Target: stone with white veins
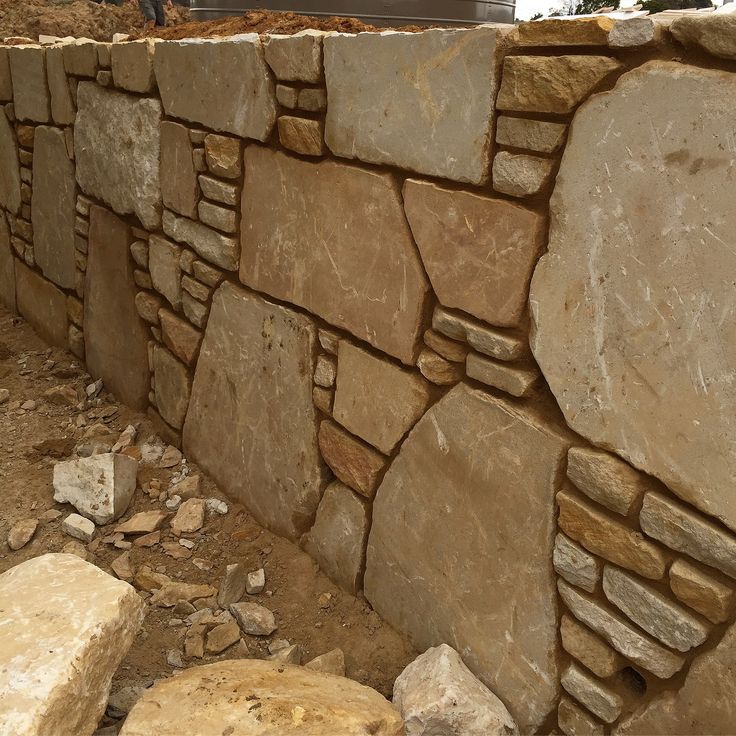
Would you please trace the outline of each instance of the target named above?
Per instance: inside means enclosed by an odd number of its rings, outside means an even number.
[[[601,577],[601,566],[597,558],[590,554],[583,548],[563,534],[558,533],[555,539],[555,544],[553,552],[553,565],[556,572],[570,583],[592,593]]]

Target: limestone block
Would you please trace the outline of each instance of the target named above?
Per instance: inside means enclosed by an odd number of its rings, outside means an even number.
[[[265,58],[277,78],[286,81],[298,81],[308,83],[318,83],[322,77],[322,41],[325,33],[317,30],[307,29],[292,35],[269,34],[265,39]]]
[[[525,154],[516,154],[506,151],[501,151],[495,156],[493,164],[493,186],[495,190],[515,197],[526,197],[538,194],[547,186],[551,179],[555,164],[553,160]]]
[[[736,529],[736,506],[733,502],[733,479],[736,474],[736,445],[729,440],[736,431],[736,384],[732,376],[736,355],[736,301],[724,275],[736,269],[736,253],[729,245],[736,230],[736,211],[725,203],[710,200],[714,192],[726,192],[731,184],[731,160],[725,131],[736,125],[736,109],[728,101],[736,92],[736,76],[672,62],[650,62],[623,76],[614,89],[591,99],[577,114],[552,196],[549,251],[539,262],[532,283],[530,302],[534,325],[531,340],[534,354],[571,428],[601,447],[615,451],[634,466],[661,479],[679,496]],[[638,161],[637,167],[605,170],[611,161]],[[676,202],[662,182],[663,170],[677,189]],[[710,110],[706,122],[700,115],[704,105]],[[708,431],[692,432],[699,425]]]
[[[13,98],[13,92],[10,67],[9,58],[9,47],[3,46],[0,50],[0,102],[12,102]]]
[[[196,171],[193,159],[193,150],[188,130],[184,125],[164,120],[161,124],[161,140],[160,177],[162,198],[164,206],[178,213],[191,218],[196,217],[199,190]]]
[[[20,168],[16,136],[4,110],[0,110],[0,207],[4,208],[13,214],[19,214],[21,206],[21,189]]]
[[[68,155],[63,130],[39,125],[35,134],[33,163],[34,181],[31,209],[34,238],[34,256],[37,264],[47,278],[63,288],[74,288],[76,275],[75,254],[76,186],[74,166]]]
[[[39,46],[11,46],[8,50],[12,83],[14,95],[13,99],[15,116],[20,121],[26,120],[38,123],[50,123],[50,96],[47,83],[46,72],[45,50]]]
[[[563,615],[561,621],[560,630],[562,645],[565,651],[580,662],[597,676],[605,679],[611,677],[623,668],[627,662],[622,657],[588,629],[571,616]]]
[[[175,310],[181,307],[181,274],[179,263],[181,252],[181,247],[157,235],[152,235],[149,240],[149,270],[154,288],[165,297]]]
[[[57,463],[54,467],[53,474],[54,500],[60,503],[69,503],[76,508],[79,513],[89,518],[98,525],[108,524],[124,514],[135,492],[138,464],[137,460],[122,454],[106,453]]]
[[[512,717],[502,702],[472,674],[456,651],[445,643],[426,651],[407,666],[395,681],[393,696],[394,705],[399,709],[404,720],[407,736],[421,736],[432,733],[440,733],[446,736],[517,736],[519,731]]]
[[[513,203],[468,192],[442,188],[432,183],[408,179],[403,191],[406,214],[430,280],[440,302],[447,307],[460,309],[482,320],[501,326],[517,326],[525,310],[532,271],[543,246],[545,225],[541,215]]]
[[[578,46],[607,45],[609,32],[615,25],[616,20],[603,16],[569,19],[550,18],[542,20],[527,22],[523,22],[518,25],[518,43],[522,46]]]
[[[53,122],[58,125],[72,125],[75,121],[76,109],[71,94],[70,84],[64,66],[62,46],[54,46],[45,49],[47,78],[50,95],[50,109]]]
[[[467,376],[516,397],[525,397],[529,395],[538,381],[540,376],[539,371],[535,368],[511,366],[502,362],[494,361],[471,351],[466,358],[466,372]]]
[[[302,307],[407,364],[413,363],[429,287],[403,211],[400,192],[392,175],[332,161],[309,163],[272,150],[250,145],[246,150],[241,232],[243,251],[240,268],[240,281],[253,288]]]
[[[183,425],[189,403],[191,387],[191,382],[185,365],[175,358],[168,350],[157,344],[154,348],[154,370],[156,406],[162,418],[172,427],[176,429],[181,429]]]
[[[608,35],[608,42],[610,47],[615,48],[627,48],[650,45],[658,40],[661,35],[658,31],[659,30],[653,19],[648,17],[639,17],[622,20],[618,20]]]
[[[327,487],[318,508],[314,525],[304,539],[303,544],[305,551],[318,562],[323,572],[334,582],[345,590],[354,595],[362,589],[363,576],[365,561],[365,550],[370,524],[369,511],[366,501],[347,486],[335,481]]]
[[[143,694],[127,717],[119,736],[143,736],[185,733],[196,722],[197,736],[260,736],[293,732],[303,736],[321,736],[338,733],[342,736],[402,736],[404,732],[401,716],[379,693],[354,681],[283,663],[242,659],[226,661],[190,668],[175,677],[161,680]]]
[[[195,374],[190,405],[184,427],[183,440],[187,456],[202,466],[223,490],[244,503],[260,523],[291,539],[297,538],[311,526],[323,489],[323,470],[317,446],[317,414],[312,402],[312,378],[317,329],[309,318],[225,283],[216,291]]]
[[[3,625],[0,629],[0,646],[4,664],[0,672],[0,732],[17,736],[36,736],[44,733],[59,736],[77,736],[93,732],[104,713],[113,675],[133,642],[144,615],[144,604],[132,586],[105,573],[97,567],[71,554],[46,554],[23,563],[0,575],[0,607],[3,611]]]
[[[517,148],[527,149],[544,153],[555,153],[561,148],[565,140],[567,128],[564,124],[513,117],[506,115],[500,115],[497,121],[496,128],[496,142],[501,145]]]
[[[188,366],[193,366],[196,360],[202,335],[200,331],[196,329],[185,320],[166,309],[162,309],[159,314],[163,342],[176,356]]]
[[[734,600],[734,591],[722,583],[699,569],[685,560],[679,559],[672,564],[669,571],[671,589],[678,599],[706,617],[713,623],[721,623],[727,620]]]
[[[128,91],[145,94],[151,92],[155,82],[153,66],[155,47],[155,41],[149,38],[125,43],[119,43],[111,45],[111,60],[112,76],[115,86]]]
[[[676,18],[670,27],[671,34],[679,41],[688,46],[696,46],[709,53],[725,59],[736,59],[736,16],[729,14],[716,14],[712,16],[704,16]]]
[[[197,178],[203,194],[206,198],[228,205],[235,206],[239,200],[239,190],[237,184],[221,181],[215,178],[202,174]]]
[[[571,700],[567,698],[561,698],[558,708],[558,724],[563,733],[567,736],[604,736],[604,727],[585,710],[577,705]]]
[[[16,293],[14,260],[10,240],[10,233],[4,213],[0,213],[0,303],[13,313],[16,313]]]
[[[495,397],[459,383],[421,418],[402,446],[377,491],[367,553],[365,593],[372,606],[394,627],[409,635],[419,650],[445,642],[464,653],[466,664],[507,706],[523,734],[536,731],[554,705],[558,694],[556,594],[550,561],[556,528],[553,500],[559,472],[567,450],[567,442],[530,411],[518,409]]]
[[[502,82],[496,105],[499,110],[569,114],[607,77],[622,68],[621,64],[611,57],[585,55],[563,55],[559,56],[507,56],[504,62]]]
[[[346,341],[342,340],[339,345],[338,356],[337,386],[334,405],[334,418],[348,430],[386,454],[390,454],[403,437],[424,413],[430,401],[429,385],[421,377]]]
[[[379,34],[333,35],[324,39],[324,61],[329,102],[326,121],[326,142],[333,154],[379,164],[390,164],[424,174],[477,184],[487,181],[492,142],[493,102],[496,94],[500,52],[507,29],[482,27],[473,29],[432,29],[419,34],[388,32]]]
[[[146,229],[157,229],[161,219],[161,194],[159,172],[161,105],[157,99],[140,98],[99,86],[91,82],[80,82],[77,93],[77,120],[74,129],[74,145],[77,167],[77,180],[83,192],[106,202],[119,214],[135,214]]]
[[[192,247],[199,256],[226,270],[237,270],[240,253],[240,244],[237,239],[219,233],[202,224],[184,217],[180,217],[167,210],[163,213],[163,228],[166,235],[178,242],[183,242]]]
[[[198,212],[199,218],[203,224],[213,227],[223,232],[230,233],[236,232],[238,227],[238,217],[236,211],[204,201],[200,201],[198,207]]]
[[[190,39],[157,43],[154,63],[156,78],[166,114],[200,124],[217,131],[228,132],[241,137],[266,141],[275,122],[277,111],[274,83],[265,60],[262,43],[258,35],[254,33],[233,36],[223,39]]]
[[[590,711],[607,723],[611,723],[617,719],[621,712],[623,705],[623,699],[616,693],[572,663],[561,676],[561,683],[565,690],[579,702],[586,706]]]
[[[144,408],[147,404],[148,382],[147,333],[145,324],[138,315],[135,300],[137,290],[134,279],[132,263],[128,252],[131,236],[128,225],[112,213],[98,206],[91,206],[90,211],[89,250],[85,284],[84,317],[86,344],[86,358],[89,372],[96,378],[102,378],[106,387],[125,403],[136,408]]]
[[[99,60],[96,42],[86,38],[79,38],[70,43],[64,43],[63,50],[65,67],[68,74],[77,76],[93,78],[97,75]]]
[[[601,576],[601,566],[598,560],[577,544],[562,534],[557,534],[553,554],[553,565],[556,572],[570,583],[593,593]]]
[[[51,283],[16,259],[15,264],[15,280],[17,307],[18,311],[29,323],[42,339],[51,344],[60,347],[67,347],[68,326],[65,294]]]
[[[315,156],[323,156],[327,151],[324,142],[324,123],[320,120],[315,120],[293,116],[283,115],[278,120],[279,139],[282,145],[286,148],[302,155]]]

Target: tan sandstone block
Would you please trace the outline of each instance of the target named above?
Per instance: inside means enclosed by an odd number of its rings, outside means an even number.
[[[149,268],[151,280],[154,288],[165,297],[174,309],[179,309],[181,304],[181,274],[179,265],[181,253],[181,247],[157,235],[153,235],[149,240]]]
[[[468,346],[458,341],[451,339],[432,329],[430,329],[424,332],[424,341],[427,346],[442,357],[451,362],[464,363],[469,350]]]
[[[163,204],[171,210],[191,218],[196,217],[199,192],[197,173],[193,160],[193,151],[188,129],[181,124],[163,120],[161,124],[160,180]]]
[[[167,309],[162,309],[159,313],[160,322],[164,344],[183,362],[189,366],[193,366],[197,358],[199,347],[202,337],[202,333],[187,322]]]
[[[13,93],[9,59],[9,47],[2,47],[0,50],[0,102],[12,102],[13,98]]]
[[[11,76],[14,96],[13,100],[15,115],[18,120],[27,120],[39,123],[47,123],[51,121],[50,106],[50,97],[47,81],[46,72],[45,49],[39,46],[11,46],[8,50]]]
[[[97,73],[99,61],[96,41],[86,38],[78,38],[71,42],[63,44],[64,59],[65,67],[68,74],[83,77],[94,78]]]
[[[241,158],[242,152],[241,143],[238,139],[227,136],[208,134],[204,141],[207,166],[212,174],[230,179],[239,177],[241,172]]]
[[[705,51],[721,58],[730,59],[736,59],[736,16],[728,13],[710,16],[676,18],[670,27],[671,33],[677,40],[686,45],[699,47]]]
[[[734,600],[734,590],[699,569],[687,561],[681,559],[675,561],[670,568],[669,572],[671,589],[678,599],[706,617],[713,623],[722,623],[728,619]]]
[[[299,81],[309,83],[318,83],[322,77],[322,42],[325,32],[312,29],[307,29],[292,35],[269,34],[265,38],[265,59],[278,79],[286,81]]]
[[[324,141],[324,125],[323,121],[290,116],[281,116],[278,120],[279,141],[286,148],[302,155],[317,156],[324,155],[327,151]]]
[[[594,719],[587,711],[576,704],[571,700],[567,698],[561,698],[558,708],[558,724],[562,732],[567,736],[604,736],[604,729],[603,725]]]
[[[150,38],[129,42],[111,44],[111,58],[112,76],[115,86],[128,91],[145,94],[151,91],[155,82],[153,66],[153,61],[155,49],[155,40]]]
[[[563,614],[561,621],[560,630],[563,648],[569,654],[598,676],[605,679],[614,675],[624,667],[627,662],[620,655],[609,647],[606,643],[575,619]]]
[[[555,164],[554,160],[523,154],[516,154],[506,151],[500,151],[493,160],[493,186],[495,190],[515,197],[527,197],[536,195],[546,188],[551,179]]]
[[[19,157],[15,134],[5,112],[0,110],[0,205],[13,214],[19,213],[21,208],[21,183]]]
[[[17,305],[18,312],[25,318],[41,338],[55,346],[67,347],[68,327],[66,305],[66,296],[61,290],[15,258],[15,281]]]
[[[619,695],[572,663],[561,676],[561,683],[567,692],[605,722],[610,724],[619,717],[623,707],[623,700]]]
[[[565,140],[567,128],[564,124],[513,117],[506,115],[500,115],[497,121],[496,130],[496,142],[501,145],[517,148],[527,149],[544,153],[555,153],[561,148]]]
[[[163,304],[163,300],[157,295],[151,292],[145,291],[141,291],[136,294],[135,299],[136,308],[140,317],[147,322],[154,325],[159,325],[159,311]]]
[[[459,382],[464,376],[464,366],[455,362],[449,361],[431,349],[423,349],[420,354],[417,360],[417,367],[423,376],[429,381],[437,385],[444,386],[452,385]]]
[[[582,46],[599,45],[607,45],[609,32],[615,25],[616,20],[603,16],[589,18],[561,19],[550,18],[542,20],[520,23],[518,27],[518,43],[523,46],[567,46],[578,45]]]
[[[178,242],[183,242],[190,246],[200,257],[226,270],[237,270],[240,253],[240,244],[238,240],[215,231],[203,224],[184,217],[180,217],[165,209],[162,220],[163,230],[169,237]]]
[[[236,233],[238,225],[238,216],[236,211],[225,207],[222,207],[206,201],[200,201],[198,207],[198,213],[200,221],[204,224],[226,233]]]
[[[524,397],[529,395],[540,378],[539,369],[514,366],[505,363],[496,361],[472,352],[467,355],[466,362],[466,372],[467,376],[516,397]]]
[[[46,68],[50,97],[50,107],[53,120],[57,125],[72,125],[75,120],[76,110],[72,97],[68,78],[64,66],[62,46],[46,48]]]

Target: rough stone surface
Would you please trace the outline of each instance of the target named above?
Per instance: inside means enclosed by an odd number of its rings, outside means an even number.
[[[194,328],[190,323],[166,309],[162,309],[159,314],[163,340],[164,344],[171,350],[173,354],[181,360],[188,366],[193,366],[196,360],[202,335],[200,331]]]
[[[609,33],[608,38],[609,46],[613,48],[628,48],[640,46],[649,45],[656,41],[657,37],[657,25],[653,19],[649,17],[640,17],[623,20],[618,20]]]
[[[335,155],[381,164],[390,164],[429,175],[478,184],[487,180],[493,118],[493,103],[497,86],[500,41],[505,31],[486,27],[462,30],[433,29],[419,34],[402,33],[339,35],[327,37],[324,42],[324,63],[329,101],[326,126],[326,143]]]
[[[251,602],[243,602],[230,605],[230,611],[235,618],[244,633],[255,636],[270,636],[277,628],[275,618],[273,612],[259,604]]]
[[[553,554],[553,565],[556,572],[570,583],[592,593],[601,577],[601,566],[598,560],[577,544],[562,534],[557,534]]]
[[[238,178],[242,170],[242,146],[240,141],[235,138],[213,134],[209,134],[204,138],[206,164],[212,174],[231,179]]]
[[[0,671],[0,733],[16,736],[39,736],[44,733],[59,736],[75,736],[92,733],[104,713],[113,675],[133,642],[144,616],[144,604],[131,586],[114,578],[76,556],[65,554],[47,554],[24,562],[0,576],[0,608],[3,612],[3,625],[0,629],[0,644],[4,665]]]
[[[307,317],[247,293],[229,284],[223,284],[215,294],[194,380],[190,405],[184,428],[183,440],[187,455],[202,466],[223,490],[244,503],[259,521],[281,535],[295,539],[309,528],[320,499],[323,484],[321,463],[317,447],[317,421],[312,399],[313,352],[316,341],[316,327]],[[251,379],[254,375],[263,376],[256,383]]]
[[[678,599],[706,617],[713,623],[721,623],[727,620],[734,601],[734,590],[707,574],[685,560],[675,560],[669,571],[671,589]]]
[[[34,518],[28,518],[15,522],[9,530],[7,538],[7,544],[10,550],[16,551],[22,548],[31,540],[37,529],[39,524],[39,520]]]
[[[535,195],[545,188],[551,179],[555,163],[554,160],[525,154],[516,154],[506,151],[501,151],[495,156],[493,164],[493,186],[496,191],[516,197],[526,197]]]
[[[417,359],[417,367],[423,376],[429,381],[437,385],[446,386],[452,385],[458,382],[463,378],[464,374],[463,366],[453,362],[449,361],[442,356],[430,349],[423,349]]]
[[[324,123],[320,120],[315,120],[293,116],[283,115],[278,120],[279,139],[282,145],[286,148],[302,155],[315,156],[322,156],[327,152],[324,142]]]
[[[169,516],[165,511],[153,510],[152,511],[138,512],[126,521],[116,526],[114,530],[115,533],[132,534],[148,534],[159,529]]]
[[[111,49],[111,62],[112,76],[115,86],[131,92],[146,94],[152,90],[155,81],[153,67],[155,44],[154,39],[143,39],[138,41],[112,44]]]
[[[89,248],[85,287],[84,314],[86,360],[90,373],[97,378],[102,378],[106,387],[125,403],[137,409],[147,406],[148,380],[147,334],[145,324],[139,317],[135,304],[136,286],[128,250],[131,237],[128,225],[112,213],[94,205],[90,210]]]
[[[47,84],[45,50],[37,46],[13,46],[8,49],[14,99],[13,97],[15,115],[18,120],[26,120],[38,123],[50,123],[50,96]]]
[[[274,83],[264,58],[263,48],[258,34],[245,34],[222,39],[195,39],[161,42],[156,45],[155,72],[166,115],[202,124],[207,128],[263,141],[267,139],[275,122],[277,111]]]
[[[563,615],[561,620],[560,631],[563,647],[565,651],[580,662],[597,676],[605,679],[611,677],[623,668],[626,662],[622,657],[588,629],[571,616]]]
[[[620,696],[609,689],[599,681],[589,675],[575,664],[571,664],[561,676],[561,683],[567,692],[584,705],[593,713],[607,723],[611,723],[617,719],[621,712],[623,706],[623,702]]]
[[[172,427],[176,429],[181,429],[183,425],[189,403],[191,383],[186,366],[174,357],[170,352],[160,345],[156,345],[154,349],[154,366],[155,392],[156,406],[162,418]]]
[[[157,99],[136,97],[102,87],[90,82],[83,82],[78,85],[77,97],[78,111],[74,134],[77,180],[83,191],[104,201],[120,214],[135,214],[146,228],[156,229],[161,220],[161,195],[159,175],[161,104]]]
[[[236,183],[227,182],[221,181],[215,178],[201,174],[198,179],[203,195],[207,198],[221,203],[233,206],[237,204],[239,200],[238,188]]]
[[[496,142],[501,145],[517,148],[527,149],[544,153],[553,153],[559,150],[564,143],[567,129],[566,124],[512,117],[507,115],[500,115],[497,121],[496,130]]]
[[[162,197],[164,206],[180,214],[191,218],[196,217],[199,192],[197,174],[193,159],[193,151],[188,128],[178,123],[163,120],[161,124],[160,153],[160,177]]]
[[[728,13],[710,16],[676,18],[670,27],[671,33],[677,40],[686,45],[694,45],[713,55],[727,59],[736,59],[736,16]]]
[[[558,724],[563,733],[567,736],[604,736],[604,728],[602,724],[597,721],[584,709],[575,704],[573,701],[567,698],[561,698],[558,708]]]
[[[15,278],[17,307],[18,311],[44,340],[56,346],[67,347],[67,329],[68,325],[65,294],[55,286],[38,274],[16,259],[15,264]]]
[[[166,235],[178,242],[183,242],[192,247],[199,256],[226,270],[237,270],[240,253],[240,245],[236,239],[217,232],[202,224],[183,217],[179,217],[167,210],[163,216],[163,228]]]
[[[179,265],[181,253],[181,247],[157,235],[152,235],[149,240],[149,270],[154,288],[165,297],[174,309],[179,309],[181,305],[181,273]]]
[[[726,131],[736,125],[736,109],[728,102],[736,92],[736,79],[732,74],[669,62],[650,62],[622,76],[614,90],[592,98],[577,115],[552,196],[549,252],[539,262],[533,279],[530,302],[535,326],[531,340],[534,353],[570,427],[599,446],[614,450],[633,465],[663,480],[676,494],[736,529],[736,497],[732,491],[736,467],[736,445],[729,440],[736,431],[736,383],[733,379],[736,350],[736,308],[732,285],[724,275],[736,269],[736,252],[728,245],[736,228],[736,210],[712,200],[713,192],[728,192],[732,171]],[[636,167],[610,165],[620,161],[637,161]],[[704,105],[710,110],[706,120],[700,116]],[[692,432],[701,425],[709,431]]]
[[[315,658],[305,664],[304,667],[323,673],[336,675],[344,677],[346,672],[345,665],[345,659],[343,651],[337,648]]]
[[[466,372],[467,376],[516,397],[526,397],[534,388],[540,377],[539,371],[534,367],[527,367],[513,366],[487,358],[471,351],[466,358]]]
[[[279,80],[296,82],[317,83],[322,79],[322,41],[325,33],[317,30],[309,29],[291,35],[270,34],[266,37],[265,46],[265,59]]]
[[[525,310],[532,271],[542,248],[544,235],[544,221],[540,215],[513,203],[468,192],[442,188],[432,183],[409,179],[405,182],[403,193],[406,214],[430,280],[440,302],[447,307],[460,309],[482,320],[501,326],[517,326]]]
[[[4,47],[0,49],[0,101],[5,102],[12,102],[13,96],[12,82],[11,77],[9,61],[9,47]]]
[[[77,76],[93,78],[97,75],[99,61],[97,47],[97,43],[91,39],[81,38],[69,43],[64,43],[62,47],[63,49],[65,68],[68,74]]]
[[[239,277],[245,285],[305,308],[406,363],[413,363],[429,286],[406,221],[397,184],[391,175],[332,161],[311,164],[262,147],[251,146],[246,149],[241,233],[244,244]]]
[[[15,134],[4,110],[0,110],[0,206],[15,214],[20,211],[21,203],[21,189],[20,168]]]
[[[226,566],[225,575],[219,589],[217,602],[220,608],[227,609],[231,604],[239,602],[245,593],[247,576],[247,569],[243,563],[234,563]]]
[[[403,736],[403,725],[399,713],[377,692],[350,680],[291,665],[246,659],[220,662],[189,669],[173,678],[162,680],[144,693],[127,718],[119,736],[148,736],[152,733],[163,735],[185,733],[196,722],[198,736],[266,736],[270,734],[297,733],[301,736],[321,736],[338,733],[342,736]],[[260,707],[252,708],[255,701]]]
[[[10,312],[15,312],[17,308],[16,301],[16,291],[14,259],[10,241],[10,233],[4,213],[0,212],[0,304],[4,305]]]
[[[236,232],[238,227],[238,218],[237,214],[234,210],[204,201],[200,201],[198,205],[198,215],[202,223],[215,228],[223,232],[230,233]]]
[[[65,71],[63,57],[63,47],[47,47],[46,52],[47,80],[49,85],[51,117],[56,125],[71,125],[75,122],[76,110],[70,88],[69,79]]]
[[[553,500],[560,468],[567,450],[566,442],[534,416],[487,394],[459,383],[423,416],[402,446],[378,490],[373,511],[373,524],[369,538],[365,584],[366,596],[377,611],[396,629],[408,633],[419,650],[445,642],[463,652],[470,669],[506,703],[523,734],[537,730],[557,700],[557,628],[554,580],[550,562],[556,526]]]
[[[615,25],[616,20],[603,16],[595,17],[567,19],[550,18],[539,21],[523,22],[518,25],[518,43],[523,46],[576,46],[607,45],[609,32]]]
[[[72,513],[65,518],[61,524],[61,530],[66,534],[87,543],[93,540],[95,529],[95,524],[90,520],[76,513]]]

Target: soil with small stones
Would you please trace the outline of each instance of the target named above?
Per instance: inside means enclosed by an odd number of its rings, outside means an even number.
[[[11,395],[0,407],[0,484],[3,490],[3,511],[0,517],[0,573],[28,559],[50,552],[59,552],[71,539],[60,530],[61,521],[75,508],[53,501],[52,470],[57,460],[68,458],[79,444],[111,441],[130,423],[139,428],[135,444],[162,443],[146,417],[119,404],[105,391],[91,401],[83,397],[91,379],[73,356],[61,350],[48,348],[24,321],[0,309],[0,389],[7,389]],[[395,678],[416,655],[409,643],[381,620],[365,601],[342,592],[319,571],[315,563],[296,546],[259,526],[243,507],[227,499],[202,473],[201,497],[224,499],[230,507],[226,515],[208,514],[205,526],[197,533],[183,535],[195,544],[188,559],[175,559],[165,553],[160,543],[150,548],[133,546],[129,551],[134,571],[145,565],[178,581],[219,586],[227,564],[243,561],[250,570],[265,568],[267,584],[263,594],[244,597],[262,604],[274,612],[279,629],[270,637],[243,636],[253,657],[266,658],[271,639],[285,639],[304,648],[304,662],[338,647],[345,652],[347,676],[390,697]],[[150,605],[136,641],[115,675],[112,692],[127,686],[147,687],[160,678],[171,676],[174,669],[167,662],[167,651],[183,652],[186,629],[170,610]],[[184,460],[178,466],[168,469],[141,463],[135,497],[121,521],[142,510],[167,510],[152,486],[167,490],[174,475],[200,473],[196,466]],[[32,540],[18,551],[11,551],[5,542],[11,526],[22,519],[37,518],[52,508],[63,513],[55,520],[40,524]],[[86,550],[90,561],[112,575],[110,564],[125,551],[102,539],[110,536],[119,521],[99,529]],[[46,392],[61,385],[76,390],[79,404],[63,406],[48,402]],[[236,645],[222,654],[184,661],[189,666],[235,657]],[[160,542],[177,541],[169,527],[165,525]]]

